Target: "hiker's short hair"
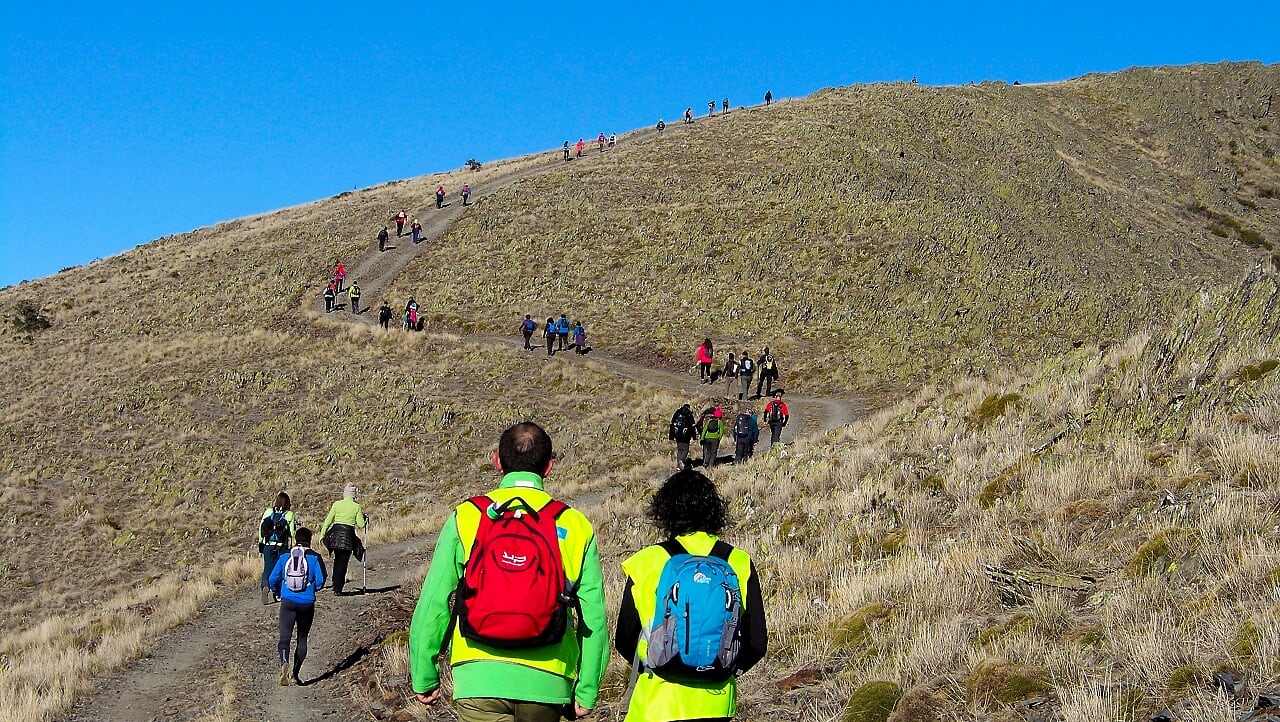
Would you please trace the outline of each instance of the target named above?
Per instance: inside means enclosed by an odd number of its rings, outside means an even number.
[[[715,535],[720,534],[728,524],[728,504],[719,495],[714,483],[700,471],[685,468],[671,476],[659,488],[648,506],[647,514],[651,522],[669,538],[700,531]]]
[[[505,430],[500,439],[498,450],[499,461],[504,473],[519,472],[531,472],[542,475],[553,458],[552,440],[539,425],[528,420],[517,424]]]
[[[309,546],[311,543],[313,534],[311,529],[307,527],[299,527],[295,533],[295,542],[304,546]]]

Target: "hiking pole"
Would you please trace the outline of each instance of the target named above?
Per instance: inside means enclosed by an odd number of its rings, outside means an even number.
[[[369,556],[370,549],[370,545],[366,543],[363,558],[361,559],[362,571],[362,595],[367,595],[367,560]],[[368,519],[366,521],[366,538],[371,538],[371,536],[367,530],[372,521]]]

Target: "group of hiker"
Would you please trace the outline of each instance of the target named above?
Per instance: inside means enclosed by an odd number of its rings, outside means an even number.
[[[552,356],[559,351],[571,349],[580,355],[589,353],[592,349],[588,344],[586,333],[581,321],[570,322],[566,314],[562,313],[558,318],[548,317],[542,327],[542,336],[545,340],[547,355]],[[538,323],[527,313],[518,326],[524,340],[524,351],[534,350],[531,340],[538,329]]]
[[[691,106],[686,108],[683,114],[683,122],[691,125],[694,121],[694,113]],[[721,101],[722,114],[727,114],[730,109],[730,101],[727,96]],[[708,102],[708,116],[714,116],[716,108],[716,101],[713,100]],[[665,129],[666,125],[664,120],[660,119],[656,126],[658,134],[661,135]],[[766,106],[771,105],[772,99],[772,92],[767,90],[764,96],[764,101]]]
[[[598,147],[598,152],[603,152],[607,149],[611,150],[617,145],[617,133],[612,133],[606,138],[605,134],[601,132],[595,141]],[[571,147],[576,153],[576,158],[581,158],[586,146],[585,140],[581,138]],[[571,149],[570,140],[565,140],[562,147],[563,159],[566,162],[570,160]]]
[[[410,216],[406,210],[402,209],[390,220],[397,226],[396,237],[399,238],[405,236],[404,227],[409,224],[412,243],[416,245],[421,242],[422,225],[416,216]],[[379,253],[385,251],[387,242],[390,238],[389,224],[383,227],[377,235]],[[445,205],[446,192],[443,185],[439,185],[435,193],[436,209],[442,209]],[[459,193],[461,199],[464,206],[468,206],[472,191],[469,185],[464,183]]]
[[[579,511],[554,498],[544,486],[553,466],[552,440],[539,425],[525,421],[503,432],[492,461],[502,478],[495,489],[459,504],[441,529],[409,630],[411,685],[418,700],[431,706],[443,699],[437,658],[448,648],[454,709],[462,721],[513,720],[540,722],[583,717],[595,709],[610,653],[602,566],[591,522]],[[621,563],[626,582],[619,604],[613,647],[632,664],[625,707],[627,720],[707,720],[732,718],[736,711],[736,679],[766,655],[767,629],[758,574],[748,554],[718,538],[728,523],[728,506],[707,476],[688,468],[667,479],[655,493],[646,513],[660,534],[660,542],[639,550]]]
[[[770,430],[770,448],[780,442],[782,430],[789,422],[789,409],[782,399],[783,391],[779,389],[772,392],[772,397],[759,415],[750,405],[740,404],[731,425],[727,420],[724,409],[717,405],[707,407],[696,418],[690,404],[686,403],[676,410],[669,425],[668,439],[676,445],[676,469],[683,469],[693,465],[689,460],[690,444],[696,439],[702,443],[702,466],[709,469],[717,464],[720,442],[727,437],[734,441],[734,464],[741,464],[752,457],[760,437],[760,417],[763,417]]]
[[[331,272],[329,282],[322,295],[325,300],[326,313],[331,312],[337,308],[337,299],[344,292],[348,299],[348,306],[353,314],[359,314],[359,304],[362,292],[358,284],[353,279],[349,287],[344,288],[344,283],[347,276],[347,272],[342,262],[337,262]]]
[[[778,362],[767,345],[758,359],[753,359],[749,350],[743,350],[740,357],[731,352],[722,368],[714,368],[716,362],[714,344],[710,338],[705,338],[695,353],[696,363],[701,383],[714,385],[721,378],[727,379],[727,388],[731,389],[735,379],[739,382],[738,401],[749,399],[751,383],[758,373],[754,398],[763,398],[772,394],[774,385],[780,381],[780,371]]]
[[[344,593],[349,560],[354,556],[359,561],[365,560],[365,547],[356,530],[367,527],[367,518],[356,500],[357,488],[353,485],[346,485],[342,498],[332,504],[320,530],[320,536],[333,562],[333,574],[330,578],[323,558],[311,548],[313,533],[311,528],[300,526],[287,492],[280,492],[272,505],[263,512],[258,526],[258,547],[264,561],[260,584],[262,604],[280,603],[278,652],[280,665],[279,684],[285,686],[291,682],[301,684],[300,669],[307,655],[307,639],[314,620],[316,593],[328,583],[336,596]],[[290,644],[296,628],[296,647],[290,664]]]

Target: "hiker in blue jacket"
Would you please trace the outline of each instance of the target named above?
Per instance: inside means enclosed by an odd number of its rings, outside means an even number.
[[[563,351],[568,344],[571,327],[570,322],[565,314],[562,313],[556,323],[556,329],[558,342],[557,345],[557,351]]]
[[[286,687],[291,681],[302,684],[299,674],[301,666],[307,654],[307,638],[314,619],[316,591],[324,586],[327,574],[323,560],[320,555],[311,549],[312,531],[305,526],[295,532],[295,545],[288,554],[282,555],[270,575],[269,582],[274,593],[281,599],[279,623],[279,640],[278,647],[280,663],[279,684]],[[297,643],[291,671],[289,663],[289,647],[295,625],[297,630]]]

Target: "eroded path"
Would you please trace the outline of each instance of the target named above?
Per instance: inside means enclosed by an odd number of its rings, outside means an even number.
[[[277,605],[263,606],[257,596],[257,581],[240,585],[210,604],[195,618],[173,630],[155,645],[150,654],[117,673],[97,680],[92,697],[79,704],[65,719],[71,722],[153,722],[200,719],[215,722],[367,719],[367,715],[353,708],[348,688],[356,682],[342,674],[379,640],[370,621],[376,606],[429,561],[434,538],[428,537],[370,548],[367,565],[367,593],[336,597],[327,589],[320,593],[307,661],[302,670],[303,686],[279,687],[276,678]],[[454,206],[422,212],[425,242],[414,246],[408,236],[391,239],[398,248],[380,253],[376,248],[347,266],[353,278],[358,279],[367,299],[378,298],[411,261],[427,250],[466,209],[454,198]],[[597,351],[581,361],[600,365],[622,378],[686,394],[690,400],[709,398],[729,409],[737,400],[724,380],[713,387],[700,383],[695,375],[647,366]],[[865,399],[818,397],[789,392],[786,397],[793,418],[782,438],[787,443],[802,435],[821,433],[844,426],[865,413],[869,405]],[[521,179],[556,168],[562,163],[558,152],[545,163],[531,164],[472,188],[476,200]],[[545,351],[524,352],[519,337],[473,336],[475,342],[508,346],[532,365],[547,362]],[[585,510],[600,504],[613,490],[585,493],[575,502]],[[329,317],[342,322],[377,323],[375,312],[358,315],[338,314]],[[353,562],[347,589],[360,589],[360,568]],[[623,139],[628,143],[656,134],[642,130]],[[323,314],[323,299],[316,299],[310,307]]]

